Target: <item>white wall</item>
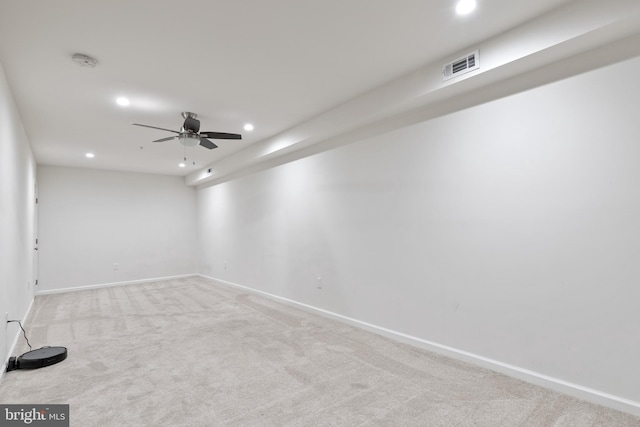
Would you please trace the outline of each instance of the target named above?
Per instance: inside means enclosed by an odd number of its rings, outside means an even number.
[[[638,337],[640,289],[640,118],[638,114],[640,59],[635,59],[323,153],[234,181],[198,190],[201,273],[396,331],[640,403],[640,341]],[[315,287],[316,276],[323,277],[323,290]]]
[[[185,186],[183,178],[179,177],[47,166],[39,166],[38,173],[40,204],[39,205],[40,267],[39,292],[173,276],[195,273],[197,269],[196,248],[196,197],[194,188]]]
[[[36,167],[27,136],[7,82],[1,63],[0,66],[0,317],[2,324],[0,328],[0,364],[8,359],[10,348],[15,341],[19,330],[17,324],[11,324],[5,329],[5,313],[9,313],[10,319],[23,319],[33,299],[34,287],[33,259],[34,215],[34,196],[36,177]],[[2,367],[0,374],[5,373]]]

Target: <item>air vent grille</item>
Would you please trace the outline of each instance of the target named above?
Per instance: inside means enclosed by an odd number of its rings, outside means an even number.
[[[469,72],[478,69],[480,65],[479,62],[479,51],[477,50],[444,65],[443,68],[443,81],[445,81],[458,76]]]

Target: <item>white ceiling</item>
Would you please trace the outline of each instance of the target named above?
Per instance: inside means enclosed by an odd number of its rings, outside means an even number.
[[[0,57],[38,163],[177,175],[185,175],[280,133],[424,65],[447,58],[566,4],[570,0],[478,0],[478,10],[470,16],[456,16],[454,0],[221,0],[118,0],[100,1],[78,0],[0,0]],[[201,130],[243,133],[243,141],[216,141],[220,148],[210,151],[200,147],[188,150],[189,168],[177,168],[185,150],[177,141],[150,143],[171,133],[131,126],[132,121],[179,131],[182,111],[196,112],[202,122]],[[95,69],[79,67],[70,58],[75,53],[89,54],[99,61]],[[129,97],[131,105],[123,109],[114,102],[119,95]],[[254,132],[242,131],[245,121],[255,124]],[[90,160],[83,155],[91,150],[97,156]],[[190,165],[194,155],[197,166]]]

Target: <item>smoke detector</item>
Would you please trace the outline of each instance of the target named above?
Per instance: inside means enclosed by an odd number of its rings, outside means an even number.
[[[96,59],[84,54],[77,53],[72,56],[72,60],[79,65],[83,67],[93,68],[97,65],[97,61]]]

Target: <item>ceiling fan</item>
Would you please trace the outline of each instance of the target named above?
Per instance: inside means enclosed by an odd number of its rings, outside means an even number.
[[[242,139],[241,134],[217,132],[199,132],[200,126],[200,122],[197,118],[197,114],[190,112],[182,112],[181,115],[185,120],[179,132],[168,129],[136,123],[131,123],[133,125],[161,130],[176,133],[177,135],[156,140],[152,142],[163,142],[176,139],[186,147],[192,147],[200,145],[208,149],[214,149],[218,146],[207,138],[216,139],[225,139],[238,140]]]

